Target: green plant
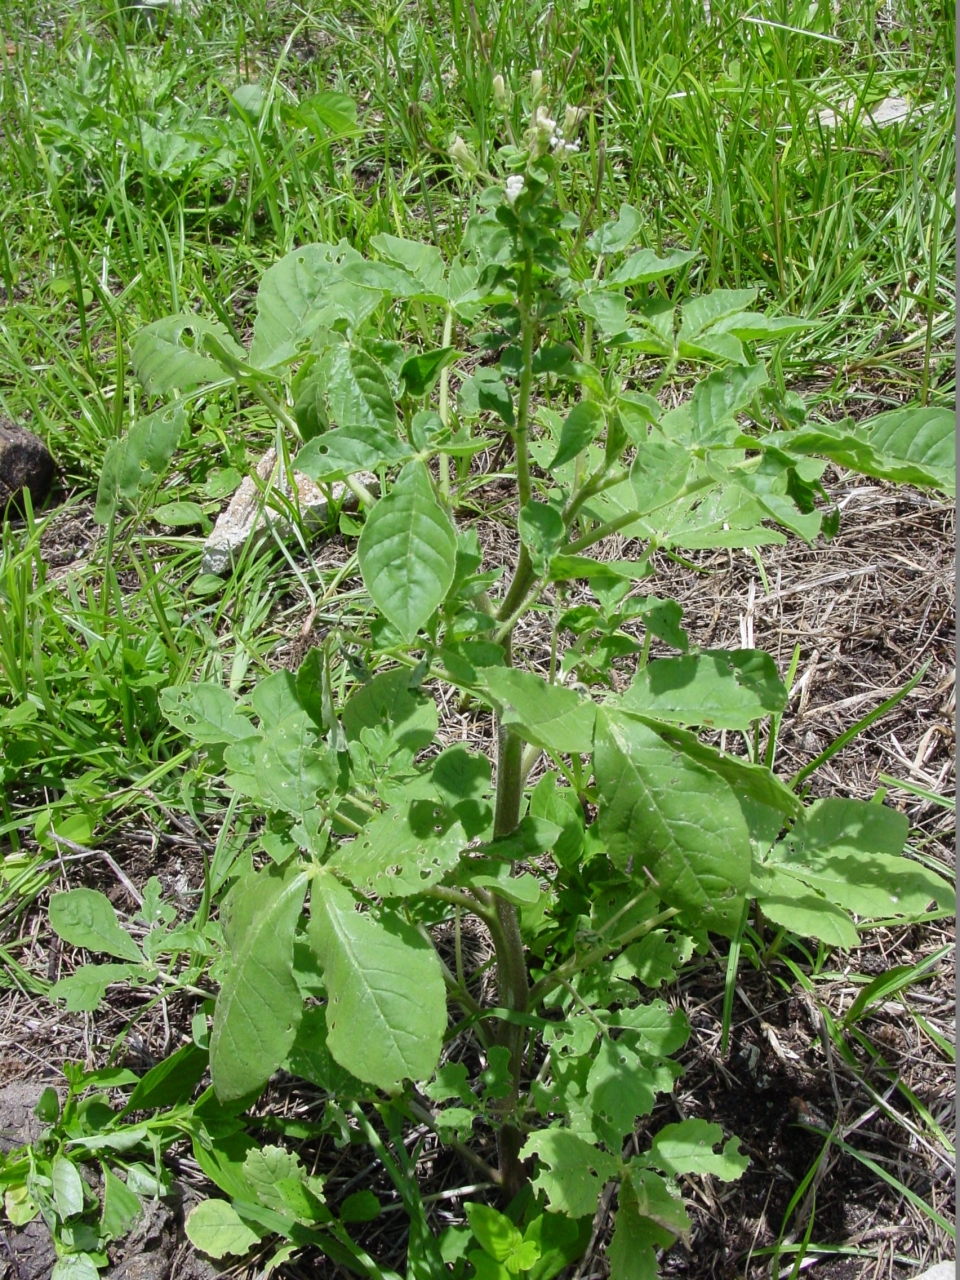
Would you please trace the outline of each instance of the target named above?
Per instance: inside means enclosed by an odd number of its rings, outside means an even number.
[[[838,425],[809,420],[802,400],[771,382],[757,348],[779,347],[806,322],[753,310],[757,289],[718,289],[676,305],[665,283],[695,255],[634,248],[643,220],[629,204],[595,231],[564,207],[561,166],[582,122],[575,108],[553,121],[534,76],[524,137],[499,150],[500,180],[484,188],[452,265],[431,245],[378,234],[367,258],[345,243],[303,245],[264,273],[249,353],[220,325],[188,313],[151,323],[133,345],[134,368],[149,395],[185,399],[136,426],[107,456],[97,510],[107,525],[178,446],[186,397],[214,396],[229,381],[273,414],[282,458],[323,486],[344,480],[365,509],[356,557],[371,604],[367,626],[336,626],[295,673],[274,673],[241,698],[216,683],[184,683],[160,692],[163,714],[198,747],[197,767],[258,816],[256,846],[225,842],[209,868],[203,913],[223,890],[218,926],[201,919],[220,986],[208,1045],[217,1100],[241,1111],[282,1067],[327,1091],[326,1125],[339,1136],[371,1143],[411,1216],[410,1276],[471,1264],[481,1280],[521,1274],[546,1280],[582,1252],[601,1189],[619,1179],[619,1207],[609,1256],[615,1276],[655,1274],[656,1252],[689,1230],[674,1178],[699,1172],[736,1178],[746,1166],[736,1140],[698,1118],[662,1127],[642,1153],[623,1145],[675,1080],[687,1020],[654,991],[713,933],[738,939],[752,898],[773,924],[847,948],[870,918],[912,918],[951,899],[943,880],[901,854],[907,826],[891,808],[835,798],[809,804],[771,769],[787,693],[771,657],[757,650],[691,651],[677,602],[634,593],[656,551],[756,546],[833,532],[839,515],[823,506],[825,458],[884,479],[948,487],[950,413],[926,407]],[[385,1274],[349,1237],[346,1205],[335,1215],[278,1154],[271,1202],[243,1160],[197,1159],[232,1202],[200,1205],[187,1228],[207,1252],[243,1254],[265,1233],[319,1246],[365,1275]],[[472,1205],[469,1232],[433,1238],[402,1135],[406,1124],[425,1125],[501,1192],[506,1215]],[[486,565],[470,518],[490,509],[471,457],[493,446],[506,455],[519,536],[508,572]],[[438,741],[437,688],[486,723],[497,758]],[[51,921],[68,941],[110,953],[102,932],[78,936],[104,908],[77,889],[52,900]],[[470,968],[467,918],[493,947],[496,996]],[[632,560],[597,560],[584,553],[618,531],[644,544]],[[485,357],[452,397],[451,374],[469,343]],[[470,178],[490,179],[459,139],[450,150]],[[668,411],[656,394],[711,369]],[[541,623],[542,655],[525,647],[528,620]],[[596,603],[572,603],[573,584],[586,581]],[[129,953],[125,979],[136,980],[144,955]],[[653,638],[680,655],[650,659]],[[123,929],[106,925],[116,955]]]

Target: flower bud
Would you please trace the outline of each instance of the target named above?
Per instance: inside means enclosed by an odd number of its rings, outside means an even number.
[[[568,142],[574,140],[587,113],[585,108],[572,106],[567,103],[565,110],[562,131],[563,138]]]
[[[494,101],[497,107],[504,111],[510,108],[510,95],[506,87],[503,75],[498,73],[493,79],[492,85]]]
[[[449,149],[450,156],[462,171],[469,176],[475,175],[479,170],[479,164],[473,153],[461,137],[457,135]]]
[[[530,91],[533,104],[535,105],[542,94],[543,86],[543,75],[542,70],[537,69],[531,72],[530,83]]]

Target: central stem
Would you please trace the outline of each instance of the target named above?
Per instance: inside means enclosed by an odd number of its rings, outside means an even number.
[[[516,910],[513,905],[498,894],[493,894],[499,926],[494,935],[496,949],[499,1003],[502,1008],[518,1013],[526,1013],[529,993],[526,963]],[[525,1044],[524,1026],[503,1021],[498,1038],[500,1044],[510,1051],[511,1092],[500,1104],[504,1120],[498,1135],[498,1142],[501,1182],[506,1195],[511,1198],[519,1192],[525,1180],[519,1156],[522,1140],[519,1130],[506,1118],[517,1109]],[[498,722],[497,791],[493,838],[509,834],[518,826],[523,783],[522,763],[523,743],[513,731]]]

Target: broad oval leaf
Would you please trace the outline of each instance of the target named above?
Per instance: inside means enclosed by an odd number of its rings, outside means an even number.
[[[340,428],[363,427],[377,427],[388,436],[393,436],[397,426],[396,408],[388,380],[379,363],[364,348],[344,344],[335,351],[327,372],[327,394],[331,419]]]
[[[418,1082],[431,1076],[439,1060],[447,1019],[445,988],[437,952],[417,932],[396,917],[389,917],[389,923],[357,912],[354,897],[330,875],[320,875],[314,880],[308,936],[322,966],[327,993],[328,1050],[339,1064],[358,1078],[390,1093],[397,1092],[408,1078]]]
[[[141,329],[134,340],[131,357],[134,370],[149,396],[161,396],[217,381],[231,376],[217,360],[202,352],[202,339],[208,335],[214,337],[229,356],[239,361],[246,361],[246,352],[232,338],[223,325],[190,313],[162,318]]]
[[[664,258],[660,258],[652,249],[642,249],[632,254],[608,279],[606,283],[618,286],[633,286],[657,280],[679,269],[698,256],[696,251],[673,250]]]
[[[749,883],[752,855],[747,824],[735,795],[724,779],[664,743],[660,737],[640,721],[599,712],[594,767],[600,798],[598,829],[616,866],[637,877],[651,876],[662,898],[669,904],[690,912],[704,927],[731,936],[738,926],[743,896]]]
[[[160,705],[164,715],[172,724],[198,743],[230,743],[258,736],[256,728],[237,709],[237,701],[233,694],[222,686],[208,682],[166,688],[160,693]]]
[[[781,713],[786,705],[787,693],[772,658],[762,650],[708,650],[698,654],[658,659],[647,664],[635,677],[619,701],[620,707],[632,713],[640,713],[680,725],[698,725],[716,729],[748,729],[754,721],[768,715]]]
[[[71,945],[135,962],[143,962],[143,957],[132,937],[120,926],[115,910],[105,895],[93,889],[79,888],[51,896],[49,907],[49,922],[60,938]]]
[[[220,1198],[200,1202],[189,1213],[184,1224],[186,1233],[192,1244],[202,1252],[219,1259],[226,1255],[243,1256],[259,1241],[259,1236],[249,1228],[229,1202]]]
[[[407,642],[411,642],[444,598],[453,579],[456,551],[456,533],[450,518],[435,498],[428,472],[422,463],[414,462],[405,467],[390,493],[378,501],[365,522],[358,546],[358,558],[364,582],[374,602]]]
[[[174,403],[163,407],[135,422],[126,436],[111,443],[106,450],[97,492],[95,518],[98,523],[108,523],[116,509],[121,495],[131,500],[135,499],[140,489],[152,483],[162,474],[181,439],[189,417],[181,403]]]
[[[634,493],[638,517],[646,515],[665,506],[680,493],[686,483],[691,464],[691,457],[684,445],[668,440],[649,439],[640,443],[630,470],[630,482]]]
[[[939,487],[952,496],[956,487],[956,412],[944,407],[927,406],[890,411],[860,422],[855,427],[855,433],[886,458],[918,469],[931,476]]]
[[[276,868],[246,876],[231,892],[229,918],[224,927],[231,954],[231,963],[218,996],[210,1040],[210,1066],[216,1094],[223,1101],[242,1097],[262,1087],[285,1059],[294,1041],[303,1006],[293,971],[294,934],[306,893],[307,876],[294,862],[281,871]]]
[[[487,668],[483,674],[487,689],[500,706],[502,723],[516,727],[522,737],[535,745],[558,752],[587,753],[592,749],[596,709],[593,702],[562,686],[548,684],[538,675],[509,668]]]
[[[553,458],[549,463],[547,469],[552,471],[573,459],[597,437],[603,425],[603,415],[599,405],[595,401],[583,400],[573,406],[563,423],[559,445]]]

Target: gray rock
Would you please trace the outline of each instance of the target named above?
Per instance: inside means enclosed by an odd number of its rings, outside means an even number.
[[[298,508],[305,531],[309,534],[323,527],[329,519],[329,507],[326,495],[309,477],[294,471],[295,495],[291,493],[287,478],[277,463],[277,452],[271,447],[256,467],[256,477],[246,476],[217,520],[203,547],[200,572],[220,576],[228,574],[251,537],[257,545],[273,533],[285,542],[291,539],[294,531],[290,520],[279,510],[271,508],[263,498],[263,489],[272,488],[290,500]],[[344,496],[345,486],[336,481],[330,488],[335,502]],[[358,478],[369,488],[376,488],[377,478],[362,472]],[[343,505],[356,507],[356,498],[348,493]]]
[[[0,517],[11,503],[16,508],[22,508],[24,490],[28,490],[34,509],[38,509],[47,498],[55,475],[55,464],[52,456],[43,441],[32,433],[4,419],[0,419]]]
[[[942,1261],[921,1274],[912,1277],[912,1280],[955,1280],[956,1276],[956,1265],[955,1261]]]

